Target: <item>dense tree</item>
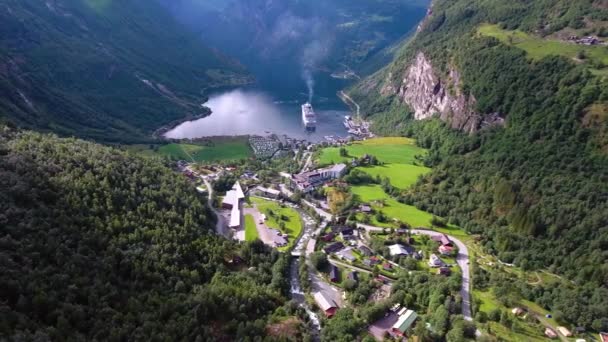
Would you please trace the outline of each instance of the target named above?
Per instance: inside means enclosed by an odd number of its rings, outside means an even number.
[[[263,335],[267,316],[283,303],[285,271],[283,259],[260,242],[240,245],[211,234],[213,223],[205,202],[186,179],[165,166],[160,160],[139,158],[117,150],[82,141],[0,128],[0,299],[0,339],[103,340],[195,339],[224,336],[240,339]],[[240,262],[257,270],[238,272]]]

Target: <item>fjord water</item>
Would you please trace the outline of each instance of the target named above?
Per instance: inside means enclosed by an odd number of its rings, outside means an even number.
[[[293,138],[306,139],[310,141],[318,141],[329,135],[347,136],[347,132],[342,124],[344,116],[350,114],[349,110],[339,99],[336,94],[346,83],[327,76],[317,76],[316,92],[313,98],[313,105],[317,114],[317,129],[313,132],[308,132],[304,129],[301,118],[301,104],[308,100],[307,88],[301,78],[282,75],[262,74],[266,75],[254,86],[227,90],[211,94],[205,105],[212,110],[212,114],[207,117],[182,123],[166,133],[165,137],[174,139],[195,138],[215,136],[285,134]]]

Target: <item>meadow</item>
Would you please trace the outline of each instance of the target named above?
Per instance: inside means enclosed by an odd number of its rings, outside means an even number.
[[[228,160],[236,160],[249,158],[253,154],[246,137],[236,137],[234,138],[221,138],[208,140],[203,143],[174,143],[165,145],[158,148],[158,153],[162,155],[177,159],[195,162],[206,162]]]
[[[483,36],[487,36],[496,38],[502,42],[519,48],[525,50],[529,57],[533,59],[538,60],[550,55],[558,55],[573,59],[577,57],[582,50],[587,59],[597,63],[602,63],[608,66],[608,47],[604,46],[586,46],[558,40],[546,39],[528,34],[518,30],[511,31],[501,29],[498,25],[484,24],[479,27],[477,32]],[[597,69],[599,72],[606,72],[607,68]]]
[[[386,164],[384,165],[365,167],[359,167],[358,169],[367,173],[374,177],[378,176],[382,178],[386,177],[390,179],[390,183],[395,187],[402,189],[406,189],[412,185],[417,181],[419,176],[430,172],[430,169],[426,167],[408,164]]]
[[[387,138],[378,138],[357,142],[345,147],[348,152],[348,156],[344,157],[340,156],[340,147],[327,148],[322,151],[318,160],[318,165],[328,165],[336,163],[349,161],[353,158],[361,157],[367,154],[375,156],[380,162],[387,163],[414,164],[416,161],[415,157],[426,153],[425,149],[416,146],[413,139],[397,137],[391,137]]]

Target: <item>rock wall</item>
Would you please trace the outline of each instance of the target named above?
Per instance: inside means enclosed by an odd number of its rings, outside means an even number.
[[[460,76],[457,70],[450,68],[447,79],[441,79],[430,61],[423,53],[419,53],[413,62],[407,69],[400,82],[395,82],[393,75],[389,75],[387,81],[381,90],[382,96],[395,95],[399,98],[414,111],[415,119],[420,120],[426,119],[436,115],[442,120],[448,122],[453,128],[472,133],[484,126],[484,117],[475,111],[476,101],[475,96],[469,96],[462,94]]]

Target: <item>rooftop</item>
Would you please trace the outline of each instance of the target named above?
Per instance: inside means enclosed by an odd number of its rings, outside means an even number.
[[[331,308],[337,308],[338,306],[334,301],[327,297],[321,292],[315,292],[313,296],[316,302],[322,310],[326,311],[327,310]]]
[[[399,330],[401,333],[405,333],[414,322],[417,318],[417,313],[411,310],[407,310],[404,314],[400,316],[397,322],[393,325],[393,329]]]

